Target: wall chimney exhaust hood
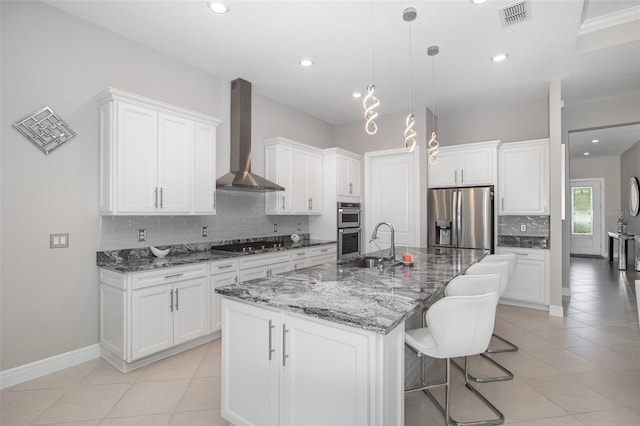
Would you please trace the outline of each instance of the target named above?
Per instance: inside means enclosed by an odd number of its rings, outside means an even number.
[[[253,191],[261,192],[272,191],[281,191],[285,189],[281,186],[267,180],[251,172],[251,83],[239,78],[231,82],[230,138],[231,147],[230,152],[230,172],[215,181],[217,189],[222,190]]]

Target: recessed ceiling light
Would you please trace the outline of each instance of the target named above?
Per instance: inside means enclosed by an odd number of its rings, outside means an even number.
[[[497,54],[490,59],[494,62],[500,62],[505,60],[508,56],[508,54],[504,53],[500,53],[502,54]]]
[[[587,156],[591,154],[588,152],[584,152],[584,154],[582,155]]]
[[[312,59],[308,58],[304,58],[300,60],[299,63],[301,66],[306,68],[310,67],[314,65],[314,61]]]
[[[208,3],[208,6],[214,13],[219,14],[224,14],[228,12],[229,11],[229,7],[225,4],[221,2],[217,1],[212,1]]]
[[[470,0],[471,3],[476,4],[481,4],[486,2],[488,0]]]
[[[594,139],[590,142],[594,143],[598,143],[601,141],[598,139]]]
[[[362,93],[358,91],[354,91],[351,95],[354,99],[355,97],[356,99],[361,97],[362,95]]]

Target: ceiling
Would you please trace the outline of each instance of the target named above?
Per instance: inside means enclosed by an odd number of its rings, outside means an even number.
[[[562,80],[564,105],[640,92],[640,3],[636,0],[529,0],[531,19],[503,28],[499,20],[498,9],[515,3],[511,1],[490,0],[478,6],[467,0],[391,1],[328,1],[324,0],[270,1],[228,1],[230,12],[224,15],[217,15],[208,10],[206,1],[127,1],[105,0],[79,1],[45,0],[46,3],[230,81],[240,77],[252,82],[254,91],[332,124],[354,122],[363,118],[362,100],[353,99],[350,94],[356,90],[365,91],[366,85],[373,81],[380,102],[379,114],[401,113],[413,109],[431,108],[434,97],[436,115],[464,108],[493,104],[510,104],[546,98],[550,81]],[[403,9],[414,6],[418,17],[410,24],[402,20]],[[489,58],[500,51],[510,54],[505,62],[494,63]],[[315,65],[305,70],[296,62],[303,57],[313,58]],[[425,53],[429,45],[440,45],[440,54],[432,58]]]
[[[586,130],[569,133],[569,156],[570,160],[579,160],[589,158],[609,156],[619,156],[640,140],[640,123]],[[594,140],[599,141],[594,144]],[[587,156],[583,153],[589,153]]]

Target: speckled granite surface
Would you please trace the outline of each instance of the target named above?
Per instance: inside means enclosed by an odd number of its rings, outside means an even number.
[[[421,303],[437,293],[454,277],[464,272],[469,265],[481,259],[486,253],[482,250],[439,248],[420,249],[409,248],[414,257],[414,266],[410,268],[403,266],[370,269],[332,263],[285,273],[274,276],[216,288],[216,292],[231,298],[288,311],[305,314],[314,317],[382,334],[386,334],[419,309]]]
[[[97,252],[97,263],[99,267],[122,273],[128,273],[148,270],[217,260],[239,256],[248,256],[256,254],[336,243],[335,241],[305,239],[295,244],[290,241],[280,240],[286,243],[283,247],[277,249],[271,248],[263,250],[257,250],[250,253],[238,254],[222,251],[210,250],[211,246],[251,241],[251,238],[241,240],[232,240],[223,242],[191,244],[185,245],[157,246],[161,249],[171,248],[170,254],[164,259],[155,258],[148,247],[144,248],[116,250]]]

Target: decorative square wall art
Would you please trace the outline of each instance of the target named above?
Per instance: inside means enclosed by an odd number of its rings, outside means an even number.
[[[52,111],[50,107],[46,106],[32,114],[32,115],[13,125],[17,130],[27,138],[43,152],[47,154],[63,144],[73,138],[76,134],[71,128]]]

